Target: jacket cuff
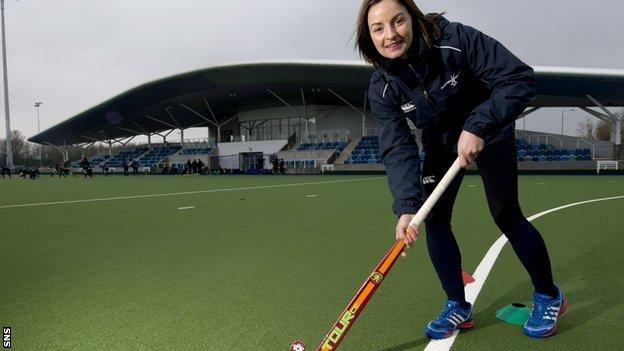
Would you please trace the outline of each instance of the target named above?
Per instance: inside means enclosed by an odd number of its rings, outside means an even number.
[[[416,214],[422,205],[422,201],[418,200],[396,200],[393,204],[393,211],[397,217],[399,217],[404,214]]]
[[[469,118],[462,129],[466,131],[478,136],[479,137],[485,140],[488,136],[489,132],[488,128],[484,125],[483,124],[473,120],[472,122]]]

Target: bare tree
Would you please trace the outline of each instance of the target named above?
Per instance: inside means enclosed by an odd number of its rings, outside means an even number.
[[[593,121],[588,117],[586,117],[583,121],[578,123],[577,132],[580,137],[588,139],[595,139],[595,125]]]
[[[599,120],[597,124],[595,134],[596,132],[596,138],[599,140],[604,140],[608,141],[611,140],[612,125],[613,124],[606,121]]]

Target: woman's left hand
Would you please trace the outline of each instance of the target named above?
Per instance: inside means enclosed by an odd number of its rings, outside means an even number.
[[[459,138],[457,149],[461,167],[465,168],[472,163],[478,154],[483,149],[484,145],[484,140],[476,135],[463,130]]]

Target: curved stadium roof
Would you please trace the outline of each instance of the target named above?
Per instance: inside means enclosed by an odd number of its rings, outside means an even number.
[[[225,121],[244,111],[270,107],[302,104],[302,95],[308,105],[347,105],[338,95],[354,106],[362,106],[373,68],[360,61],[271,61],[232,64],[206,68],[176,75],[149,82],[127,91],[62,122],[30,138],[29,141],[41,144],[68,145],[88,142],[118,139],[140,134],[156,133],[177,128],[206,127],[210,123],[205,119]],[[624,106],[624,70],[534,67],[538,80],[538,98],[531,104],[536,107],[565,107],[569,106],[590,107],[596,105],[586,95],[592,96],[604,106]]]

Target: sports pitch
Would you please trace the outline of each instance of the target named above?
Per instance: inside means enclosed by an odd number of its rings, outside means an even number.
[[[164,176],[73,178],[44,178],[37,180],[0,180],[0,325],[12,327],[12,350],[249,350],[286,351],[294,339],[303,339],[312,351],[394,239],[395,216],[390,211],[391,199],[384,176]],[[624,348],[621,332],[624,321],[624,239],[624,198],[572,207],[551,213],[534,220],[549,248],[555,278],[571,302],[555,337],[539,341],[522,336],[522,328],[505,324],[493,316],[498,308],[513,302],[529,303],[532,290],[528,276],[507,245],[499,256],[475,304],[475,329],[458,334],[452,350],[616,350]],[[428,257],[423,235],[405,259],[401,257],[338,350],[423,350],[430,341],[423,336],[422,327],[441,310],[445,298]],[[580,201],[624,195],[624,176],[519,176],[521,204],[526,215]],[[466,176],[454,211],[454,229],[462,251],[464,269],[471,273],[500,234],[490,218],[479,176]]]

